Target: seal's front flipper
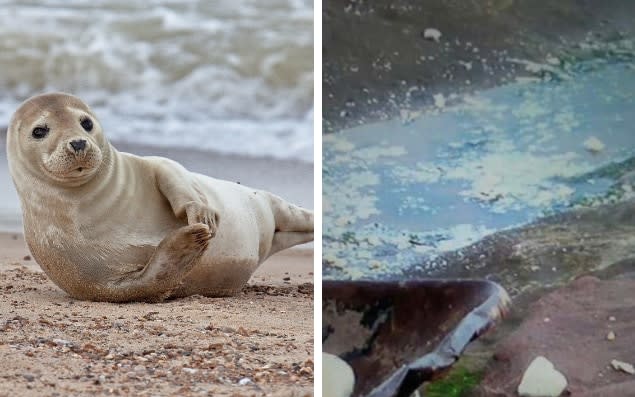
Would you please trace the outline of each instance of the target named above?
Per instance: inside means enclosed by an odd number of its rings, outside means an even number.
[[[201,223],[182,227],[163,239],[156,249],[153,255],[143,269],[138,272],[126,275],[120,279],[110,283],[107,288],[106,295],[103,300],[112,301],[159,301],[165,298],[176,288],[181,285],[182,280],[186,276],[206,250],[212,236],[207,225]]]
[[[197,223],[203,223],[209,226],[212,237],[216,234],[216,230],[219,222],[219,213],[214,208],[213,203],[208,202],[208,197],[203,193],[201,188],[186,169],[181,165],[171,160],[157,157],[150,157],[146,159],[155,165],[156,179],[159,190],[166,198],[170,204],[177,218],[186,219],[189,225],[193,225]]]

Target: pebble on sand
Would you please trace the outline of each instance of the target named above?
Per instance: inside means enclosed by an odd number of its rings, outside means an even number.
[[[537,356],[530,364],[523,376],[521,382],[518,387],[518,394],[522,397],[556,397],[560,396],[567,386],[567,381],[563,374],[559,372],[549,360],[542,356]]]
[[[611,361],[611,365],[616,371],[620,371],[633,375],[635,375],[635,369],[632,364],[617,360],[615,360],[615,359]]]

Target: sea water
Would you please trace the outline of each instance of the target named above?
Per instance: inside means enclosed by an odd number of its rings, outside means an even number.
[[[6,127],[13,112],[21,101],[36,93],[59,90],[73,93],[81,97],[96,111],[110,140],[142,144],[185,147],[227,153],[290,159],[313,162],[313,4],[312,0],[226,1],[182,0],[64,0],[18,1],[0,1],[0,128]]]
[[[635,162],[635,68],[632,60],[597,59],[578,63],[548,78],[527,79],[467,96],[454,107],[438,106],[412,121],[396,120],[362,126],[327,136],[323,146],[323,217],[325,274],[328,278],[389,277],[413,266],[434,266],[433,258],[444,252],[461,249],[495,232],[520,226],[554,213],[633,198],[633,186],[618,180]]]

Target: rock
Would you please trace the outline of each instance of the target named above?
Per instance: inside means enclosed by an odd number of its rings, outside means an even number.
[[[632,375],[635,374],[635,369],[632,364],[617,360],[613,359],[611,362],[611,366],[617,371],[621,371]]]
[[[426,28],[424,31],[423,36],[425,39],[435,41],[435,42],[439,42],[442,35],[441,33],[438,29],[432,28]]]
[[[52,342],[59,346],[67,347],[71,347],[73,346],[73,342],[67,340],[61,339],[53,339]]]
[[[238,334],[242,336],[247,336],[247,337],[251,335],[251,333],[247,330],[241,326],[240,326],[237,331]]]
[[[610,341],[611,341],[615,340],[616,336],[614,332],[612,331],[610,331],[607,335],[606,339]]]
[[[595,137],[590,137],[586,140],[585,140],[583,144],[586,150],[593,153],[597,153],[603,151],[605,147],[604,143],[597,138]]]
[[[322,396],[327,397],[349,397],[352,393],[354,388],[355,378],[352,368],[345,361],[334,355],[327,353],[322,353],[323,378],[322,382],[323,390]]]
[[[251,383],[252,383],[251,379],[246,377],[244,378],[243,378],[238,381],[238,385],[243,386],[247,385]]]
[[[531,363],[525,372],[517,391],[520,396],[533,397],[556,397],[560,396],[567,386],[567,381],[563,374],[559,372],[549,360],[542,356],[537,356]]]

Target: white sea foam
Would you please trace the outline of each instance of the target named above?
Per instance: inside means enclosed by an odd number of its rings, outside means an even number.
[[[84,99],[96,110],[110,138],[120,141],[167,146],[191,147],[229,153],[297,159],[309,162],[313,161],[313,36],[312,31],[313,5],[311,0],[232,1],[108,0],[48,0],[37,2],[14,1],[2,2],[0,18],[0,125],[6,124],[18,104],[27,97],[40,92],[59,90],[75,93]]]

